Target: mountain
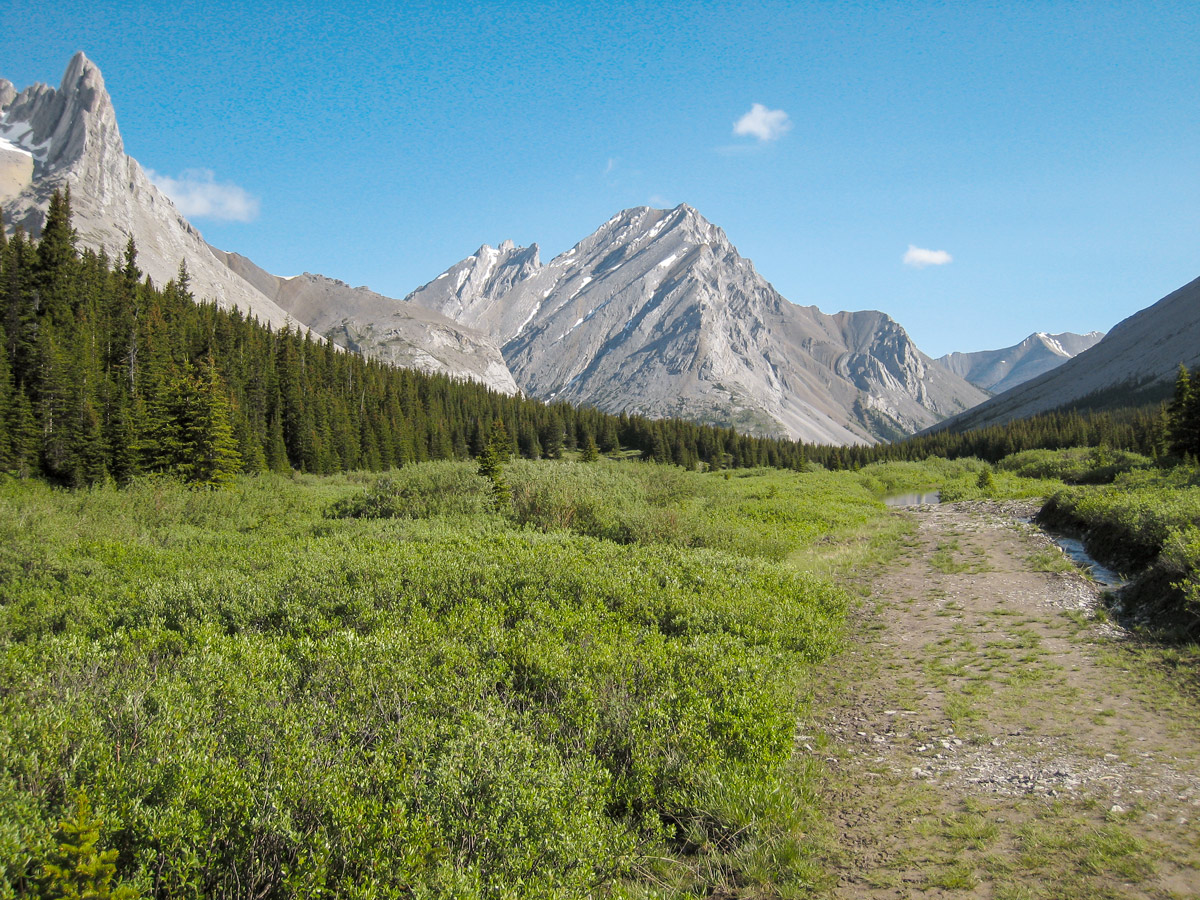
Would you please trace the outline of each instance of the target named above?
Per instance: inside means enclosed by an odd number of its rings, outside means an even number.
[[[438,313],[390,298],[363,287],[352,287],[344,282],[310,273],[289,277],[274,276],[240,255],[215,251],[218,257],[291,316],[342,347],[399,366],[455,376],[469,373],[472,379],[502,393],[515,394],[519,390],[496,344],[479,332],[463,326]]]
[[[1091,332],[1085,335],[1071,333],[1049,334],[1038,331],[1015,346],[997,350],[964,353],[954,352],[938,358],[937,362],[976,386],[995,394],[1001,393],[1053,369],[1099,342],[1104,336],[1103,332]]]
[[[1200,277],[1116,325],[1101,341],[1053,370],[1016,387],[959,416],[936,427],[958,431],[1005,422],[1081,402],[1092,406],[1113,407],[1168,397],[1181,363],[1191,368],[1200,365]]]
[[[591,404],[604,411],[683,417],[752,432],[837,444],[868,442],[913,432],[982,401],[987,395],[922,355],[898,323],[879,311],[828,314],[788,302],[739,254],[723,232],[686,204],[669,211],[641,207],[620,213],[565,253],[542,266],[537,247],[519,248],[507,241],[496,249],[485,246],[405,298],[486,332],[502,345],[504,357],[522,389],[539,398]]]
[[[11,97],[0,108],[0,137],[5,154],[0,159],[1,202],[8,222],[22,225],[28,233],[39,235],[52,192],[70,188],[74,224],[81,244],[119,259],[131,235],[139,250],[138,264],[159,285],[177,276],[181,260],[187,263],[193,292],[224,307],[235,306],[278,328],[287,322],[287,314],[219,262],[201,236],[147,176],[138,163],[125,154],[113,106],[99,69],[80,52],[71,59],[58,91],[38,83],[16,94],[9,82],[0,83],[0,99]]]
[[[240,309],[275,327],[303,325],[347,348],[405,365],[475,379],[504,392],[521,388],[536,397],[591,404],[604,410],[689,418],[758,433],[840,444],[894,437],[926,427],[982,400],[986,395],[920,353],[899,324],[880,312],[826,314],[787,302],[737,252],[722,231],[685,205],[669,211],[641,208],[622,212],[566,253],[543,265],[537,247],[484,247],[402,301],[318,275],[276,277],[238,254],[213,249],[125,151],[100,71],[82,54],[75,55],[58,90],[37,84],[18,93],[9,82],[0,82],[0,200],[7,220],[38,234],[53,190],[70,188],[75,225],[82,245],[119,257],[131,235],[138,245],[140,265],[158,284],[170,280],[186,262],[196,296]]]
[[[159,285],[177,276],[181,261],[187,265],[193,294],[226,308],[236,307],[275,328],[305,326],[341,345],[402,365],[479,381],[497,390],[515,393],[516,387],[495,343],[485,336],[440,316],[417,312],[396,300],[316,274],[281,280],[243,257],[213,249],[125,151],[113,105],[99,69],[81,52],[71,59],[58,91],[39,83],[17,93],[12,83],[0,79],[0,198],[6,222],[39,235],[53,191],[70,189],[74,225],[81,245],[119,258],[131,236],[137,245],[139,266]]]

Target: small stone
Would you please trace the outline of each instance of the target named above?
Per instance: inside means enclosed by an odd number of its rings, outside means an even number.
[[[1125,809],[1119,805],[1115,804],[1110,808],[1109,812],[1113,814],[1121,814],[1125,812]]]

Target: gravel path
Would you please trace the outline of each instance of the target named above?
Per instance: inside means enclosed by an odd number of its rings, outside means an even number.
[[[1017,520],[1036,508],[1012,502],[948,504],[911,510],[917,528],[909,550],[879,577],[855,627],[856,640],[840,658],[832,687],[813,704],[822,716],[801,724],[798,743],[828,765],[824,794],[834,824],[826,837],[828,862],[839,878],[834,897],[1159,898],[1200,896],[1200,716],[1197,705],[1101,613],[1100,589],[1077,573],[1037,571],[1061,562],[1047,537]]]

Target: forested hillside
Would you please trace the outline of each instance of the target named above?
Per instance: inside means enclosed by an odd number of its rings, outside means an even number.
[[[686,466],[740,467],[761,465],[800,467],[805,449],[795,442],[753,438],[677,420],[655,421],[502,395],[475,384],[395,368],[345,352],[296,329],[272,330],[234,310],[225,311],[191,296],[186,269],[161,288],[142,278],[132,240],[121,261],[76,248],[68,197],[55,195],[41,239],[36,243],[20,232],[0,238],[0,279],[4,301],[0,333],[0,470],[79,486],[111,478],[122,483],[141,473],[170,472],[199,483],[220,483],[238,471],[291,471],[326,473],[351,469],[379,470],[419,461],[478,455],[496,418],[505,422],[516,454],[533,459],[595,443],[603,453],[631,447],[651,459]]]

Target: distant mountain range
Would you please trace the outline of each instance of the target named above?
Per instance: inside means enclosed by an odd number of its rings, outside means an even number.
[[[499,344],[519,386],[536,397],[592,404],[609,412],[628,411],[653,416],[681,416],[761,434],[778,434],[827,443],[861,442],[907,434],[983,400],[984,394],[924,356],[895,321],[879,311],[829,314],[789,303],[739,254],[722,231],[685,204],[669,211],[642,207],[623,211],[548,264],[541,264],[537,247],[485,246],[405,298],[490,334]]]
[[[1002,423],[1062,407],[1085,406],[1103,409],[1142,402],[1154,402],[1169,396],[1180,363],[1191,369],[1200,364],[1200,279],[1196,279],[1116,325],[1102,340],[1056,368],[999,395],[935,428],[960,431]]]
[[[344,347],[393,362],[480,381],[498,390],[654,416],[677,416],[746,430],[830,443],[868,442],[902,436],[963,412],[987,397],[962,374],[998,390],[1058,356],[1051,341],[1070,354],[1076,336],[1037,336],[987,362],[977,354],[955,355],[939,363],[922,354],[899,324],[880,311],[825,313],[788,302],[739,254],[723,232],[686,204],[671,210],[639,208],[622,211],[566,252],[543,265],[537,247],[485,246],[401,300],[310,273],[287,278],[272,275],[240,255],[213,249],[125,152],[100,71],[82,54],[75,55],[58,90],[37,84],[21,92],[0,80],[0,196],[6,219],[37,235],[52,191],[70,187],[75,224],[81,243],[118,257],[131,235],[138,245],[140,266],[159,284],[175,276],[182,260],[187,266],[195,295],[243,310],[276,327],[306,327]]]
[[[998,350],[948,354],[937,359],[939,363],[979,387],[996,395],[1026,382],[1058,366],[1099,342],[1104,336],[1104,332],[1092,332],[1085,335],[1071,333],[1049,334],[1039,331],[1014,346]]]

